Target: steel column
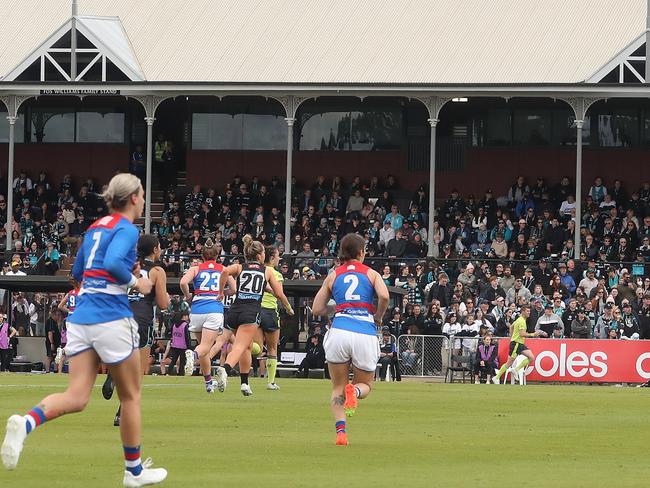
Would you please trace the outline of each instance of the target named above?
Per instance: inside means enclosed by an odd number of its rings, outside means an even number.
[[[575,229],[574,246],[576,255],[578,258],[580,253],[581,237],[580,233],[581,227],[581,219],[582,213],[581,209],[582,203],[582,151],[583,147],[582,130],[585,121],[581,119],[576,119],[576,166],[575,199],[576,203],[575,214]]]
[[[429,257],[433,257],[434,237],[433,229],[435,214],[435,183],[436,161],[436,144],[437,124],[439,120],[436,118],[427,119],[431,126],[430,133],[431,140],[430,149],[429,200],[427,238],[428,249],[427,254]]]
[[[285,118],[287,125],[287,161],[286,174],[285,203],[285,225],[284,232],[285,254],[290,253],[291,231],[291,220],[292,186],[292,171],[293,149],[293,129],[295,118],[289,116]]]
[[[151,232],[151,222],[152,188],[152,181],[153,177],[152,168],[153,138],[153,125],[156,118],[148,116],[144,118],[147,125],[146,173],[145,196],[145,233],[148,234]]]
[[[9,123],[8,161],[7,182],[6,215],[6,227],[7,231],[6,242],[6,250],[11,251],[13,243],[12,238],[13,202],[14,161],[15,131],[15,125],[17,117],[13,115],[8,115],[7,119]]]

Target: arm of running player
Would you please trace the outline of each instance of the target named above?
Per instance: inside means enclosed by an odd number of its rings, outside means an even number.
[[[235,295],[236,291],[236,280],[231,276],[229,276],[228,279],[227,285],[227,289],[223,290],[223,294],[227,296]]]
[[[375,270],[370,270],[369,273],[370,273],[374,288],[378,298],[378,303],[376,311],[374,315],[375,324],[381,325],[389,303],[389,294],[387,286],[379,274]]]
[[[266,277],[267,281],[271,288],[273,293],[282,303],[286,310],[289,315],[295,315],[292,307],[283,291],[282,285],[275,276],[274,272],[270,268],[266,268]]]
[[[78,246],[77,256],[74,261],[72,271],[71,273],[73,277],[77,282],[81,283],[83,279],[83,273],[85,265],[85,261],[83,239]]]
[[[66,313],[67,315],[69,312],[69,310],[66,305],[67,304],[67,300],[70,293],[69,291],[68,293],[66,293],[64,297],[59,304],[58,303],[57,309],[62,311]]]
[[[180,287],[186,301],[191,302],[192,297],[190,292],[189,285],[195,278],[198,271],[198,267],[192,266],[183,276],[180,281]]]
[[[146,294],[150,292],[152,288],[152,284],[150,280],[139,276],[135,276],[132,272],[132,267],[128,261],[128,257],[139,237],[139,232],[135,226],[121,228],[117,231],[106,250],[104,261],[104,267],[111,275],[117,279],[118,283],[127,284],[129,288],[136,289],[141,293]]]
[[[224,268],[221,274],[219,282],[219,286],[220,294],[222,295],[225,288],[228,283],[230,283],[229,278],[235,279],[233,278],[239,275],[242,269],[240,264],[233,264]],[[236,289],[236,283],[234,288]]]
[[[331,289],[332,283],[335,277],[335,273],[330,273],[324,281],[321,287],[315,296],[314,301],[312,307],[312,311],[313,315],[318,316],[327,316],[327,305],[331,298]]]
[[[154,285],[156,302],[157,306],[161,309],[166,309],[169,305],[170,300],[167,291],[167,279],[166,274],[161,267],[156,266],[151,271],[149,275]]]

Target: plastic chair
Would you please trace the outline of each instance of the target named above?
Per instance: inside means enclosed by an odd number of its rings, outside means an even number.
[[[516,380],[515,376],[514,371],[525,358],[526,357],[522,355],[518,355],[511,367],[507,369],[503,376],[503,383],[507,382],[508,375],[510,375],[510,379],[511,385],[514,385]],[[526,374],[525,368],[523,371],[522,380],[520,384],[522,386],[527,385]],[[512,370],[514,374],[510,374],[510,370]]]

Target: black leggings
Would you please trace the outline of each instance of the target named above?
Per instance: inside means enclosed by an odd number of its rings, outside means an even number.
[[[184,376],[184,369],[186,361],[185,354],[186,349],[177,348],[171,347],[168,357],[171,361],[169,367],[170,368],[174,367],[180,356],[180,361],[178,371],[177,369],[176,375]]]
[[[9,349],[0,349],[0,371],[10,371],[10,364],[13,357],[13,351],[10,347]]]

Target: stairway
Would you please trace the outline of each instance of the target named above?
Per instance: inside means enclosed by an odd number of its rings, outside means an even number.
[[[158,182],[154,179],[152,191],[151,206],[151,216],[152,222],[160,222],[164,209],[164,192],[162,189],[156,188]],[[176,183],[175,188],[176,194],[179,199],[184,197],[184,195],[190,190],[187,186],[187,172],[184,170],[177,172]],[[143,216],[135,221],[136,225],[143,227],[145,222],[144,216]]]

